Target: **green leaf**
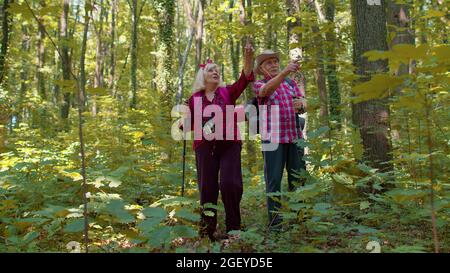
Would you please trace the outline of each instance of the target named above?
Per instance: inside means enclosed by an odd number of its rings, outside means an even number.
[[[112,200],[107,204],[105,208],[108,213],[117,218],[120,223],[128,223],[134,221],[134,217],[126,210],[124,209],[125,203],[121,200]]]
[[[389,51],[385,51],[374,50],[366,52],[362,55],[365,57],[367,57],[368,61],[375,61],[379,60],[388,59],[391,55]]]
[[[172,196],[168,196],[164,198],[163,198],[152,204],[152,206],[158,206],[169,207],[180,206],[184,205],[195,206],[197,205],[197,201],[193,199],[190,199],[186,197]]]
[[[352,89],[356,96],[357,97],[353,98],[354,103],[358,103],[369,100],[374,99],[380,99],[385,97],[389,94],[388,90],[393,89],[397,87],[404,82],[403,78],[386,74],[375,74],[371,80],[355,85]]]
[[[434,48],[433,49],[433,53],[439,60],[448,62],[450,59],[450,46],[448,45],[440,45],[442,46],[438,46]]]
[[[182,209],[176,212],[176,216],[190,221],[196,222],[200,220],[200,216],[191,212],[186,209]]]
[[[445,12],[436,10],[428,10],[425,15],[420,18],[425,19],[437,17],[441,17],[445,16]]]
[[[344,173],[339,173],[341,174],[332,174],[332,176],[335,182],[337,182],[343,185],[353,185],[353,179],[348,175]]]
[[[385,194],[390,197],[395,201],[398,202],[410,201],[415,200],[418,198],[425,196],[426,194],[423,190],[415,189],[410,189],[398,188],[390,191]]]
[[[204,209],[213,209],[220,210],[220,207],[217,205],[210,203],[205,203],[203,206]]]
[[[195,230],[191,227],[184,225],[173,226],[173,232],[175,236],[179,237],[188,238],[192,238],[197,237],[197,231]]]
[[[370,203],[366,201],[364,201],[360,203],[360,210],[364,210],[369,208],[370,207]]]
[[[120,179],[121,178],[122,178],[125,173],[131,168],[127,166],[122,166],[118,168],[117,169],[110,173],[109,174],[109,175]]]
[[[307,135],[308,139],[311,139],[316,138],[321,135],[329,131],[331,129],[327,126],[322,126],[324,127],[321,127],[316,130],[308,132]]]
[[[32,231],[28,233],[23,237],[23,242],[21,243],[25,245],[28,244],[35,239],[39,237],[40,234],[39,233],[35,231]]]
[[[74,80],[58,80],[54,81],[54,83],[64,90],[68,92],[76,92],[76,81]]]
[[[414,45],[408,44],[397,44],[392,47],[392,51],[393,55],[390,59],[396,58],[397,60],[401,61],[406,64],[409,63],[409,60],[414,59],[423,59],[427,57],[428,46],[421,46],[415,47]]]
[[[89,94],[102,96],[107,95],[109,94],[108,89],[101,87],[89,87],[87,88],[86,89],[87,93]]]
[[[203,214],[210,217],[212,217],[216,214],[214,212],[209,210],[205,210],[204,212],[203,210]]]
[[[362,144],[362,140],[359,129],[353,129],[352,128],[350,137],[351,139],[353,153],[356,160],[360,160],[362,158],[364,151],[363,145]]]
[[[359,233],[364,234],[374,234],[378,232],[378,230],[365,226],[359,225],[361,226],[357,226],[356,229],[357,229]]]
[[[332,206],[328,203],[318,203],[314,205],[313,210],[314,210],[320,213],[327,213],[327,212],[331,207]]]
[[[64,231],[65,232],[73,233],[78,232],[82,232],[80,231],[84,230],[84,218],[80,219],[77,219],[70,222],[70,223],[65,226]]]
[[[422,246],[400,246],[391,250],[391,252],[398,253],[426,253],[426,248]]]
[[[158,207],[149,207],[151,208],[146,208],[141,212],[147,217],[157,218],[160,219],[164,219],[167,215],[166,211],[162,208]]]
[[[108,186],[111,188],[116,188],[122,184],[122,182],[118,179],[114,177],[110,176],[101,176],[97,178],[96,179],[94,183],[93,183],[97,189],[98,188],[102,186],[103,186],[103,181],[109,182]]]
[[[55,5],[56,6],[50,5],[41,8],[38,13],[40,17],[47,15],[50,16],[54,16],[60,13],[61,11],[59,6]]]
[[[147,233],[151,231],[160,224],[162,219],[158,218],[149,218],[151,219],[146,219],[140,223],[138,224],[138,228],[145,233]]]
[[[24,19],[34,19],[33,15],[26,4],[24,3],[20,4],[15,2],[9,4],[8,11],[9,12],[13,14],[20,14],[22,15]]]
[[[148,242],[151,246],[156,248],[161,246],[162,244],[167,242],[168,240],[169,242],[171,231],[171,227],[166,226],[162,226],[157,228],[150,233],[148,235],[149,240]]]

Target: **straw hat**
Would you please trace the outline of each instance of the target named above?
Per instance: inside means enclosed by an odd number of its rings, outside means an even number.
[[[254,71],[257,74],[263,74],[261,70],[260,69],[260,65],[266,60],[271,58],[275,58],[279,60],[278,61],[280,60],[278,51],[277,53],[271,50],[264,50],[263,52],[256,57],[256,65]]]

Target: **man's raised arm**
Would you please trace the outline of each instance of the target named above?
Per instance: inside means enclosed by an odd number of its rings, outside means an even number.
[[[299,68],[299,64],[295,62],[291,62],[286,66],[287,67],[283,70],[276,76],[270,80],[263,86],[262,86],[261,90],[259,94],[260,97],[266,97],[271,96],[287,76],[291,73],[297,72]]]

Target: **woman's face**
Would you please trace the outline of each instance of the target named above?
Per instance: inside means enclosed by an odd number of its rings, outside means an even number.
[[[206,70],[205,77],[205,84],[219,84],[220,82],[220,76],[217,66],[212,66]]]

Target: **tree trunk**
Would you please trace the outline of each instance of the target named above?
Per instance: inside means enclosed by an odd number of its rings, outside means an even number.
[[[103,43],[103,25],[105,13],[103,5],[103,0],[101,0],[99,4],[97,9],[98,15],[98,21],[99,19],[98,27],[96,30],[97,43],[96,46],[96,60],[94,84],[94,87],[103,87],[104,77],[103,73],[104,71],[104,59],[103,52],[104,54]]]
[[[196,20],[193,16],[192,10],[190,4],[188,0],[183,0],[185,11],[189,21],[190,33],[188,37],[188,41],[185,49],[183,55],[181,55],[181,50],[179,53],[179,61],[178,78],[179,76],[178,83],[178,90],[176,100],[178,105],[182,102],[184,85],[184,76],[185,68],[188,58],[189,51],[190,51],[195,34],[196,29],[195,28],[195,20]]]
[[[297,31],[293,33],[293,28],[302,26],[301,18],[299,17],[300,9],[301,5],[303,4],[303,0],[286,0],[287,13],[289,17],[294,17],[296,21],[287,21],[287,41],[288,49],[292,45],[297,45],[288,51],[290,60],[303,60],[303,49],[299,46],[302,41],[302,34]],[[303,73],[295,73],[293,76],[294,80],[298,83],[299,88],[306,91],[306,80]],[[304,131],[303,129],[304,136],[306,139],[306,134],[308,122],[308,113],[303,114],[306,121]],[[308,149],[305,147],[305,154],[308,154]]]
[[[328,121],[329,117],[328,110],[328,97],[325,76],[325,72],[323,58],[324,55],[322,37],[317,26],[312,26],[312,30],[315,35],[314,41],[316,49],[316,61],[315,78],[319,94],[320,110],[319,114],[320,118],[320,126],[328,126]]]
[[[301,18],[297,17],[300,10],[300,0],[286,0],[287,13],[288,17],[295,17],[296,20],[294,22],[290,20],[287,23],[287,41],[288,49],[290,44],[294,44],[297,45],[301,42],[302,38],[300,33],[293,33],[292,30],[293,28],[301,26]],[[290,59],[301,59],[303,56],[303,51],[301,47],[297,46],[289,50],[289,55]]]
[[[415,44],[413,30],[410,27],[410,18],[408,5],[400,4],[396,4],[395,1],[389,0],[388,3],[387,15],[388,27],[388,32],[395,34],[389,45],[389,49],[398,44]],[[410,144],[409,129],[409,124],[410,116],[409,112],[404,114],[404,121],[408,130],[405,131],[401,129],[405,124],[401,122],[396,124],[395,128],[399,128],[398,131],[393,129],[393,132],[397,131],[400,138],[408,138]],[[409,64],[405,64],[401,63],[395,74],[399,76],[402,75],[409,74],[414,65],[414,61]],[[412,161],[409,162],[409,167],[411,174],[414,179],[416,178],[415,172],[415,168]],[[395,95],[400,95],[401,87],[400,87],[395,90]],[[411,155],[411,145],[409,145],[409,149],[405,152]]]
[[[195,41],[196,39],[196,47],[195,62],[197,68],[202,62],[202,53],[203,41],[204,21],[204,10],[206,6],[206,1],[204,0],[198,0],[199,2],[199,10],[197,20],[197,27]]]
[[[230,57],[232,65],[233,79],[237,80],[239,76],[239,61],[237,53],[236,55],[237,50],[236,50],[239,46],[238,44],[236,47],[235,42],[232,34],[230,31],[229,35],[230,53]],[[233,14],[229,14],[229,22],[230,26],[232,24]],[[231,0],[229,6],[230,8],[234,7],[235,3],[234,0]]]
[[[95,28],[96,36],[97,39],[96,48],[95,75],[94,80],[94,88],[100,88],[104,87],[104,61],[103,30],[103,25],[105,14],[105,9],[103,6],[104,3],[103,0],[100,0],[99,4],[98,4],[96,9],[98,16],[98,28]],[[92,94],[92,107],[91,112],[94,117],[97,113],[96,96]]]
[[[244,146],[246,155],[245,165],[247,169],[250,174],[256,174],[257,167],[255,168],[254,162],[257,162],[257,156],[255,142],[250,140],[244,142]],[[242,25],[247,25],[252,23],[252,0],[241,0],[241,11],[240,20]],[[236,66],[233,70],[236,74],[233,80],[238,80],[239,74],[239,58],[241,58],[240,47],[238,42],[237,50],[234,55],[236,62]],[[244,92],[244,102],[255,96],[250,83]],[[242,47],[242,52],[245,52],[244,46],[245,47],[246,40],[245,36],[241,41]],[[250,123],[246,122],[246,128],[249,128],[249,124]]]
[[[388,14],[387,19],[389,28],[387,30],[395,35],[391,41],[389,45],[389,49],[398,44],[415,44],[413,31],[410,27],[411,17],[410,19],[408,5],[402,4],[396,4],[394,0],[389,0],[388,5]],[[409,74],[410,66],[402,63],[396,73],[398,75]]]
[[[267,18],[267,23],[268,21],[266,32],[264,44],[266,49],[274,50],[272,47],[272,38],[273,34],[271,20],[271,12],[267,12],[266,14]]]
[[[335,10],[336,0],[325,0],[325,16],[327,23],[331,26],[329,30],[325,33],[326,37],[327,45],[325,54],[326,58],[326,63],[325,72],[328,84],[329,104],[330,119],[336,122],[337,128],[340,129],[341,127],[341,109],[340,111],[341,98],[339,84],[337,77],[336,52],[336,35],[334,18],[335,16]]]
[[[170,123],[171,117],[170,113],[173,105],[173,100],[175,96],[175,92],[173,82],[172,68],[173,66],[173,49],[174,41],[173,43],[174,27],[175,4],[173,1],[163,0],[157,0],[160,2],[159,15],[159,31],[160,49],[163,54],[162,63],[162,70],[160,74],[162,77],[162,81],[160,87],[161,94],[160,99],[162,115],[164,122]],[[165,140],[163,144],[167,155],[167,161],[168,163],[172,162],[173,146],[170,136],[170,130],[166,130],[167,136],[164,136]],[[200,8],[199,15],[203,12],[201,6],[201,2],[199,6]]]
[[[10,24],[10,18],[8,10],[9,4],[14,2],[13,1],[5,0],[3,2],[1,14],[2,14],[2,38],[0,52],[0,84],[2,84],[6,73],[5,69],[6,59],[7,52],[9,44]]]
[[[387,71],[387,61],[381,60],[372,62],[362,55],[366,52],[373,50],[379,50],[384,51],[388,49],[386,38],[387,34],[386,25],[386,1],[382,0],[380,5],[368,5],[366,1],[352,0],[352,10],[355,35],[354,54],[353,59],[357,74],[361,76],[361,81],[368,81],[374,73]],[[393,169],[392,161],[392,149],[390,141],[388,137],[388,131],[389,109],[387,103],[387,99],[374,99],[358,103],[352,105],[352,115],[353,123],[359,127],[361,137],[364,149],[364,159],[373,167],[378,169],[383,172],[389,171]]]
[[[26,24],[22,24],[22,34],[21,49],[24,54],[22,55],[20,77],[21,81],[20,85],[20,89],[18,97],[17,108],[14,114],[15,120],[15,124],[19,124],[24,116],[23,101],[26,95],[27,90],[29,87],[27,83],[29,76],[29,65],[30,67],[28,55],[30,50],[31,38],[28,32],[28,28]]]
[[[36,72],[37,86],[36,90],[42,101],[45,102],[47,98],[46,91],[46,83],[43,71],[45,64],[46,53],[45,48],[45,32],[43,24],[44,24],[44,19],[40,17],[40,21],[43,23],[38,25],[37,48],[37,61]],[[33,118],[32,124],[34,128],[40,127],[41,129],[45,129],[46,121],[45,122],[46,117],[46,113],[44,103],[42,103],[39,110],[33,110]],[[45,1],[40,0],[40,7],[42,8],[46,7]]]
[[[63,0],[63,12],[61,18],[61,56],[62,75],[64,81],[69,81],[71,78],[70,74],[71,66],[70,58],[69,53],[69,47],[66,45],[69,39],[68,26],[68,20],[70,4],[71,0]],[[66,120],[69,116],[69,112],[71,99],[71,92],[66,91],[65,89],[63,97],[64,96],[61,108],[61,117]]]
[[[42,100],[46,100],[45,80],[44,77],[42,70],[44,68],[45,62],[45,36],[44,27],[41,23],[38,27],[39,28],[39,32],[37,44],[37,83],[39,94]],[[45,1],[41,1],[41,7],[45,7]],[[42,22],[42,17],[41,20]]]
[[[172,72],[173,60],[173,37],[174,17],[175,7],[173,1],[158,0],[162,2],[163,6],[160,12],[161,17],[159,21],[159,33],[161,44],[161,50],[164,54],[163,59],[163,78],[164,83],[161,90],[163,94],[162,99],[162,105],[165,109],[170,111],[172,104],[172,99],[174,98],[173,77],[171,74]],[[202,8],[200,8],[199,17],[202,12]]]
[[[115,48],[116,30],[116,22],[117,4],[117,0],[112,0],[111,10],[111,14],[110,39],[111,39],[109,52],[110,54],[110,81],[109,85],[112,92],[111,96],[112,95],[116,93],[114,89],[116,85],[114,84],[116,79],[115,80],[116,74],[115,75],[116,61]]]
[[[329,126],[328,102],[328,98],[326,82],[325,75],[324,54],[323,47],[324,47],[323,38],[319,28],[316,24],[313,24],[311,28],[314,35],[314,45],[316,52],[316,62],[315,77],[319,95],[320,111],[319,115],[320,119],[320,126]],[[314,0],[315,7],[317,15],[319,19],[319,23],[324,24],[325,20],[319,4],[316,0]]]
[[[91,8],[86,5],[85,4],[84,26],[83,34],[83,38],[81,47],[80,60],[80,80],[79,84],[80,88],[80,94],[81,98],[79,107],[85,108],[86,88],[86,82],[85,63],[85,59],[87,43],[87,37],[89,28],[90,18],[90,9]]]
[[[137,74],[136,76],[137,68],[137,41],[138,43],[137,34],[137,23],[138,25],[137,16],[137,0],[132,0],[131,3],[133,5],[129,8],[131,8],[132,18],[131,41],[131,90],[132,96],[131,101],[131,105],[130,105],[132,109],[136,109],[137,105]]]

